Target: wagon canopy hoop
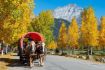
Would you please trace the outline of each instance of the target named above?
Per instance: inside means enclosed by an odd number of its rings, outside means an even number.
[[[35,41],[40,41],[44,42],[45,40],[43,35],[37,32],[29,32],[27,33],[21,37],[20,41],[20,45],[21,49],[23,46],[23,42],[25,38],[30,38]]]

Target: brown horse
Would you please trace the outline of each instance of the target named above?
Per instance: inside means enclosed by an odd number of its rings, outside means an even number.
[[[31,68],[33,64],[33,62],[34,60],[39,59],[39,63],[41,63],[38,65],[43,66],[45,59],[46,55],[46,51],[42,53],[36,52],[37,49],[33,51],[32,48],[32,44],[30,42],[30,44],[26,46],[25,50],[25,54],[27,58],[28,62],[28,63],[30,66]]]
[[[46,55],[45,45],[41,42],[39,42],[36,47],[36,50],[37,56],[39,59],[40,66],[43,66],[44,64],[45,59]]]

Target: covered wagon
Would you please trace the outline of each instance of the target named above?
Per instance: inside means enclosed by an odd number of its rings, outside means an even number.
[[[19,39],[19,42],[18,47],[20,60],[22,63],[30,61],[30,58],[27,58],[27,56],[25,52],[24,51],[24,43],[26,39],[29,41],[31,40],[36,41],[45,42],[45,39],[43,35],[37,32],[29,32],[27,33]],[[31,54],[27,54],[30,56],[31,56]],[[35,55],[37,54],[32,54]]]

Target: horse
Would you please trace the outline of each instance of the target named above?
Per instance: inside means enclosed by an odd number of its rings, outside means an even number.
[[[41,53],[36,50],[40,50],[36,47],[41,47],[41,44],[40,46],[38,42],[38,44],[34,44],[33,40],[32,42],[27,45],[25,49],[25,54],[27,58],[27,61],[30,67],[32,67],[33,61],[37,59],[39,59],[39,65],[42,66],[44,65],[44,63],[46,55],[46,49],[45,51],[44,48],[45,50],[45,46],[43,49],[44,50],[43,52]]]
[[[36,51],[35,51],[37,55],[38,59],[39,57],[39,62],[40,66],[43,66],[44,64],[45,59],[46,55],[46,51],[45,44],[43,42],[39,42],[36,47]]]

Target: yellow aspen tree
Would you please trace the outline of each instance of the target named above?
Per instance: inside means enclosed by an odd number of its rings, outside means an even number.
[[[55,41],[51,41],[48,45],[48,49],[55,50],[57,47],[57,43]]]
[[[87,31],[85,21],[86,13],[86,9],[84,9],[84,11],[82,13],[82,19],[81,24],[82,22],[80,30],[81,31],[80,38],[80,43],[84,46],[86,47],[87,45],[88,40],[87,42],[88,38],[86,36]]]
[[[68,29],[68,43],[70,47],[74,49],[78,47],[79,34],[79,30],[78,25],[76,21],[76,18],[73,18],[70,25]]]
[[[100,30],[99,34],[100,32],[99,39],[99,46],[103,48],[104,51],[105,45],[105,17],[104,15],[101,19]]]
[[[91,51],[90,55],[91,53],[92,55],[92,47],[94,47],[98,45],[98,37],[99,37],[98,33],[97,20],[94,14],[94,12],[92,8],[90,7],[86,9],[85,9],[83,13],[82,14],[82,19],[81,32],[81,36],[82,42],[85,41],[84,44],[84,46],[89,47]]]
[[[66,26],[64,22],[62,22],[59,32],[58,43],[58,44],[61,49],[63,54],[63,49],[66,48],[67,44],[66,46],[67,42],[67,31]]]
[[[49,44],[53,39],[53,32],[54,18],[52,12],[53,11],[48,10],[47,11],[43,11],[38,15],[40,16],[35,17],[32,21],[31,23],[33,30],[39,32],[43,34],[46,39],[46,44]]]
[[[33,8],[33,2],[34,4],[33,0],[0,0],[0,39],[5,41],[7,43],[12,43],[17,41],[21,36],[27,32],[27,27],[31,24],[29,24],[31,20],[31,16]]]

